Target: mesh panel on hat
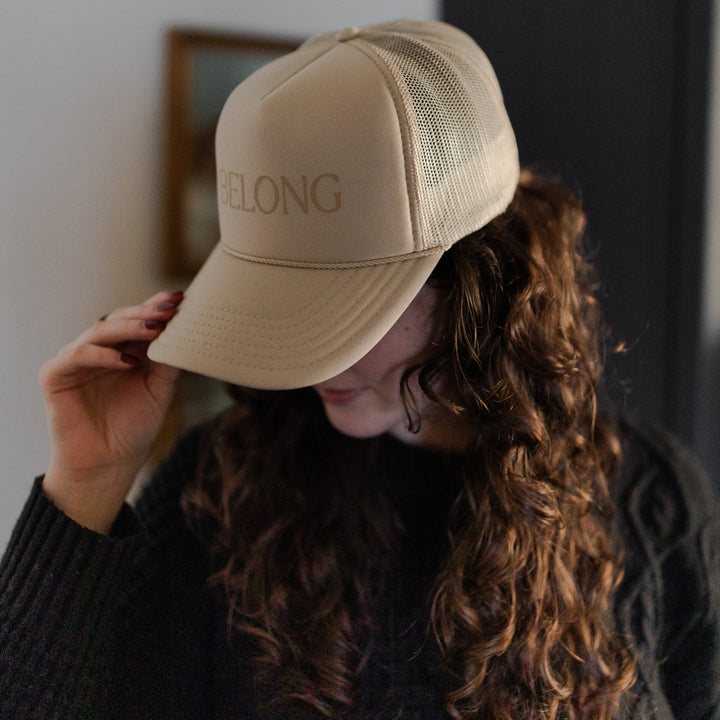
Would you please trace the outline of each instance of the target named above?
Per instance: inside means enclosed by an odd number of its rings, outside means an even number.
[[[477,45],[471,53],[428,38],[428,43],[415,31],[412,36],[399,32],[365,36],[396,81],[406,120],[414,179],[417,213],[416,219],[421,241],[425,248],[449,245],[482,226],[505,209],[512,196],[517,180],[517,151],[495,76],[487,59]]]

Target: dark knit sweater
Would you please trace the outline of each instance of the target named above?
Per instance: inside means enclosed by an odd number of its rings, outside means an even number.
[[[181,490],[193,477],[201,434],[198,430],[185,438],[148,486],[135,509],[125,506],[110,536],[100,536],[71,522],[44,497],[36,480],[0,566],[0,718],[10,720],[41,719],[156,720],[260,718],[250,662],[251,641],[227,631],[225,607],[205,585],[208,568],[204,546],[184,519],[178,501]],[[626,543],[626,576],[616,600],[620,630],[634,638],[639,660],[639,680],[624,702],[623,717],[689,720],[720,718],[720,530],[714,498],[706,480],[683,451],[665,437],[626,429],[625,463],[612,485],[619,508],[618,522]],[[385,482],[407,528],[377,646],[361,680],[362,718],[425,720],[447,718],[441,704],[448,682],[430,642],[423,642],[427,595],[437,566],[442,510],[447,504],[447,491],[438,494],[433,454],[388,441]]]

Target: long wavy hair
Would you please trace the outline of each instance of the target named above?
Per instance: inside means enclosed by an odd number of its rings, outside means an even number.
[[[634,659],[613,626],[613,595],[622,575],[619,542],[611,530],[613,507],[607,482],[619,460],[620,444],[611,418],[599,400],[605,332],[596,299],[593,272],[584,255],[585,216],[577,199],[559,184],[524,171],[514,199],[505,213],[447,250],[429,281],[441,291],[444,331],[431,357],[405,373],[402,389],[409,427],[419,427],[417,388],[468,428],[471,441],[460,464],[459,493],[449,517],[449,550],[436,579],[428,626],[456,684],[445,700],[451,717],[503,720],[610,720],[634,678]],[[235,389],[236,403],[216,429],[214,448],[215,473],[201,472],[184,499],[187,511],[210,518],[215,531],[211,550],[218,569],[210,581],[226,590],[230,624],[253,637],[257,651],[254,668],[269,702],[313,709],[324,717],[343,717],[353,707],[356,679],[369,655],[374,625],[398,527],[391,506],[377,486],[368,480],[378,442],[352,440],[332,430],[313,391],[261,392]]]

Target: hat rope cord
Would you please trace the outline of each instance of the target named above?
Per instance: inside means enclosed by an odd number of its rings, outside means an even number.
[[[332,262],[298,261],[257,256],[240,252],[232,248],[224,242],[220,242],[222,249],[230,255],[239,259],[265,264],[291,267],[315,269],[343,269],[367,267],[380,265],[414,259],[443,252],[447,250],[450,245],[440,246],[398,255],[380,258],[374,258],[360,261]]]

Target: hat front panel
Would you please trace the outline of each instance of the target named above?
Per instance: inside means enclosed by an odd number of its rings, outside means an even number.
[[[293,263],[341,264],[380,260],[414,252],[415,246],[410,215],[403,147],[394,102],[383,77],[371,60],[347,44],[338,44],[295,72],[280,85],[261,94],[257,82],[247,90],[242,84],[230,97],[220,119],[216,139],[219,214],[222,242],[234,252],[254,258]]]

